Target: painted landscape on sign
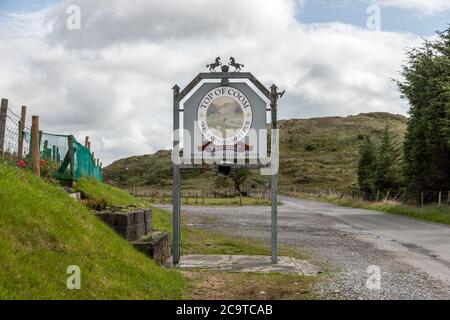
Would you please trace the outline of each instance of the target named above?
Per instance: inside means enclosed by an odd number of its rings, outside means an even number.
[[[244,113],[238,102],[232,98],[228,97],[221,97],[214,100],[209,107],[206,116],[206,121],[209,128],[214,135],[224,139],[230,138],[239,133],[244,124]]]

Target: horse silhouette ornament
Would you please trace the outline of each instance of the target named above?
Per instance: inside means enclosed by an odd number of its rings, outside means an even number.
[[[243,64],[237,63],[234,57],[231,57],[230,59],[229,66],[233,67],[235,68],[235,72],[240,72],[242,68],[246,67]]]
[[[221,58],[219,57],[218,56],[215,60],[215,62],[207,65],[205,66],[210,70],[208,71],[215,72],[217,71],[214,69],[220,66],[222,66]]]

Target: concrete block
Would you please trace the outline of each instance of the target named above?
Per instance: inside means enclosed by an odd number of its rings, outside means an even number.
[[[124,228],[135,224],[135,213],[133,212],[129,212],[131,213],[114,213],[114,224],[115,226]]]
[[[126,213],[120,212],[96,213],[96,216],[108,225],[123,237],[130,241],[136,241],[143,237],[151,232],[152,226],[152,213],[150,209],[143,210],[138,210],[131,212]]]
[[[152,229],[152,227],[151,222],[145,222],[145,233],[146,235],[150,233],[151,233]]]
[[[145,222],[149,224],[150,224],[151,228],[152,226],[152,210],[150,209],[146,209],[145,211],[144,209],[144,214]]]
[[[125,239],[129,241],[134,241],[138,239],[136,231],[136,226],[130,226],[128,227],[115,227],[114,230]]]
[[[146,225],[145,223],[141,223],[136,225],[135,224],[136,232],[136,239],[134,240],[138,240],[146,235],[147,235],[146,229]]]
[[[114,214],[108,213],[97,213],[96,216],[105,223],[111,227],[114,227],[115,222],[114,218]]]
[[[144,242],[140,241],[132,242],[136,249],[142,252],[154,260],[159,263],[163,263],[169,258],[171,254],[170,245],[170,237],[169,233],[161,232],[153,232],[151,235],[151,240]]]
[[[134,223],[137,225],[145,222],[145,220],[144,211],[142,210],[143,211],[138,211],[134,212]]]

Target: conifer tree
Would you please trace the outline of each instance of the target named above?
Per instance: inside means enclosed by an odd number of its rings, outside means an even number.
[[[397,82],[399,89],[410,104],[410,118],[404,145],[405,176],[409,192],[417,194],[424,190],[450,190],[450,28],[445,31],[438,33],[438,39],[431,41],[425,41],[422,47],[411,49],[408,54],[408,63],[403,66],[402,74],[403,80]]]
[[[400,163],[401,155],[401,146],[394,135],[390,131],[388,126],[385,127],[376,156],[376,165],[374,175],[374,184],[376,189],[383,192],[390,190],[391,191],[398,191],[401,186],[401,167]]]
[[[367,136],[362,144],[359,149],[358,176],[358,181],[361,192],[362,191],[370,194],[374,192],[374,175],[376,167],[376,154],[375,147],[370,137],[371,136]]]

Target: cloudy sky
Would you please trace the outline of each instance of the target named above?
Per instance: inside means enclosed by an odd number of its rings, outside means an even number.
[[[356,114],[363,112],[378,111],[406,114],[408,106],[399,96],[390,78],[398,78],[398,72],[405,57],[405,49],[420,44],[423,37],[433,37],[435,30],[444,30],[450,21],[450,0],[206,0],[96,0],[59,1],[55,0],[0,0],[0,96],[10,99],[10,106],[18,111],[21,105],[28,105],[31,113],[41,115],[41,126],[44,131],[74,135],[82,142],[85,135],[91,136],[96,154],[106,163],[122,157],[150,153],[170,147],[172,111],[171,89],[177,82],[182,88],[216,56],[235,56],[267,86],[275,83],[288,92],[280,103],[280,116],[285,119]],[[67,28],[69,5],[77,5],[81,11],[81,30]],[[379,10],[380,20],[375,19]]]

